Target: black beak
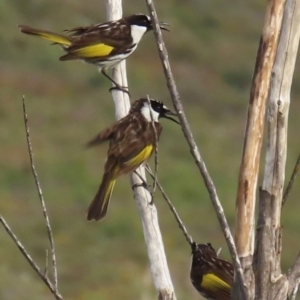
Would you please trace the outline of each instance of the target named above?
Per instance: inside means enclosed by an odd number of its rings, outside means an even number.
[[[180,124],[180,122],[168,116],[171,116],[169,115],[176,116],[178,115],[170,110],[167,110],[166,112],[165,110],[162,116],[163,117],[173,121],[174,122],[178,124]]]
[[[164,22],[160,22],[159,25],[160,25],[160,29],[163,30],[170,32],[170,30],[164,26],[170,26],[168,23]]]

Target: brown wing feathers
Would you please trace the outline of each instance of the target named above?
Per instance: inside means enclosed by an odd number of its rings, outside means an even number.
[[[118,129],[121,123],[123,122],[120,122],[124,119],[121,120],[110,127],[107,128],[102,131],[98,134],[91,140],[85,145],[88,147],[92,147],[98,145],[99,145],[112,139],[113,137],[113,136]]]
[[[112,126],[99,133],[96,137],[89,142],[87,146],[95,146],[109,140],[110,143],[107,155],[107,160],[105,164],[103,178],[97,193],[90,206],[88,212],[87,220],[101,220],[106,214],[115,179],[118,177],[129,173],[136,169],[142,161],[138,160],[135,164],[128,164],[126,163],[135,157],[148,145],[155,143],[155,135],[153,131],[152,124],[147,121],[138,111],[134,111],[122,119]],[[161,126],[159,123],[155,124],[158,138],[161,132]]]

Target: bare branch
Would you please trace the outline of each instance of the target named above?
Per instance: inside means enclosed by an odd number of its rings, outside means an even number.
[[[33,151],[31,143],[28,122],[28,118],[26,110],[25,98],[24,96],[22,97],[23,103],[23,112],[26,134],[27,142],[31,168],[34,179],[43,211],[43,214],[45,219],[48,237],[50,242],[51,252],[52,264],[53,268],[54,284],[55,288],[58,289],[57,268],[56,259],[55,249],[52,231],[48,215],[47,210],[43,196],[42,190],[40,184],[37,173],[35,168],[33,155]]]
[[[192,238],[187,231],[187,230],[183,223],[170,199],[169,199],[167,195],[164,191],[161,185],[151,170],[149,166],[148,165],[147,171],[154,180],[156,178],[157,184],[158,187],[161,192],[162,195],[166,201],[178,224],[180,229],[181,229],[187,241],[190,245],[190,247],[193,243],[193,239]]]
[[[294,181],[298,172],[300,163],[300,154],[299,152],[298,158],[294,167],[291,177],[287,186],[284,192],[282,202],[282,206],[284,205],[286,201],[293,186]]]
[[[49,259],[49,252],[47,248],[45,251],[45,267],[44,274],[47,278],[48,275],[48,271]]]
[[[243,299],[247,299],[247,291],[244,284],[243,273],[239,259],[236,250],[233,238],[221,204],[219,199],[213,182],[207,170],[204,162],[200,154],[189,125],[185,115],[173,76],[168,58],[168,53],[163,40],[155,8],[152,0],[146,0],[151,19],[154,26],[154,31],[159,53],[167,83],[174,106],[178,114],[183,132],[190,148],[191,153],[202,176],[214,207],[225,238],[230,252],[237,275],[239,281],[239,285],[242,291]]]
[[[47,276],[43,274],[39,267],[36,264],[26,250],[22,244],[19,240],[6,222],[4,218],[0,215],[0,221],[9,235],[17,246],[30,265],[44,282],[48,287],[57,300],[62,300],[63,298],[60,294],[57,289],[51,282]]]

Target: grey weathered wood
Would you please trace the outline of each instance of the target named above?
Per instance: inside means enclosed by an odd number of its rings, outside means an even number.
[[[283,190],[285,178],[285,168],[287,152],[287,141],[288,117],[290,101],[290,92],[300,36],[300,0],[287,0],[285,7],[280,37],[277,50],[276,59],[272,71],[272,78],[270,88],[266,119],[267,125],[267,142],[265,164],[263,183],[260,193],[259,202],[259,215],[257,227],[257,245],[255,259],[256,289],[256,299],[277,300],[292,299],[293,295],[298,287],[300,268],[298,260],[285,276],[281,271],[282,231],[280,222],[282,207]]]
[[[172,283],[166,257],[162,237],[159,226],[157,212],[156,208],[154,204],[150,204],[151,200],[151,196],[148,190],[141,186],[134,188],[134,197],[142,223],[145,240],[150,264],[150,268],[155,287],[158,293],[158,299],[165,300],[176,300],[176,297]],[[115,104],[116,118],[119,119],[127,114],[130,108],[130,101],[128,95],[120,91],[114,90],[112,94]],[[122,17],[122,0],[106,0],[107,14],[109,20],[115,20]],[[123,60],[113,71],[113,76],[114,80],[124,86],[128,86],[126,71],[126,64]],[[142,183],[140,177],[132,173],[131,178],[132,185],[137,185]],[[145,171],[143,167],[139,167],[137,171],[146,183]],[[145,97],[147,95],[141,95]]]
[[[240,168],[238,188],[236,204],[236,227],[235,240],[239,257],[243,266],[245,279],[247,283],[250,299],[254,298],[254,278],[252,268],[252,261],[254,250],[254,237],[255,219],[254,217],[260,156],[264,126],[265,112],[270,83],[271,71],[274,63],[282,20],[284,5],[285,0],[268,1],[264,25],[257,54],[256,63],[249,100],[248,113],[242,159]],[[233,299],[240,299],[238,296]]]

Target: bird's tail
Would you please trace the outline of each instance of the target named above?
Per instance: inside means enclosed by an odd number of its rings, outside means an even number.
[[[63,45],[61,46],[67,47],[71,45],[71,42],[69,38],[63,35],[55,33],[49,31],[36,29],[25,25],[19,25],[20,31],[26,34],[38,36],[42,38],[50,41],[56,44]]]
[[[105,173],[98,191],[94,199],[89,207],[87,216],[87,220],[100,220],[105,217],[108,207],[112,192],[115,184],[115,180],[111,174],[109,173]]]

